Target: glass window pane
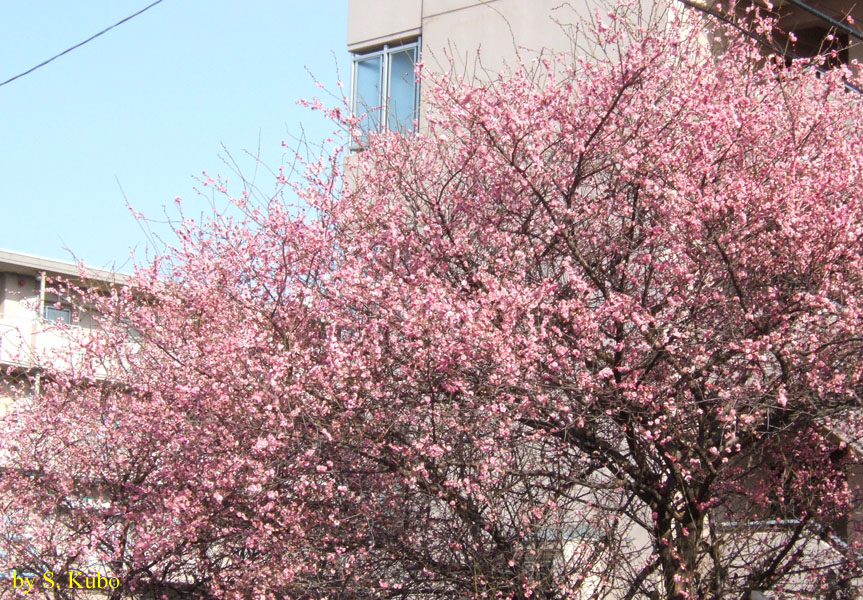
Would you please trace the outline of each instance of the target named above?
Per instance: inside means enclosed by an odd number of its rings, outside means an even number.
[[[389,84],[389,94],[387,114],[387,127],[392,130],[405,132],[413,130],[413,121],[416,117],[416,102],[415,47],[406,50],[394,52],[390,55]]]
[[[60,321],[66,324],[71,324],[71,311],[67,309],[57,308],[50,306],[45,306],[45,320],[53,322]]]
[[[354,113],[358,115],[369,113],[362,125],[365,131],[378,129],[380,122],[380,108],[382,104],[381,83],[381,75],[382,55],[356,61],[356,95],[354,105]]]

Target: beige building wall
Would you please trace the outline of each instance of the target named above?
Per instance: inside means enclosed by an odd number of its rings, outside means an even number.
[[[98,327],[92,316],[70,304],[50,291],[50,279],[57,277],[80,281],[78,266],[60,261],[0,250],[0,415],[8,407],[13,381],[18,379],[16,374],[31,373],[44,367],[57,368],[74,367],[80,354],[70,350],[89,338]],[[103,271],[93,271],[87,285],[106,287],[129,282],[127,277]],[[45,306],[68,310],[70,314],[70,327],[58,327],[42,317]],[[43,294],[43,273],[46,281]]]
[[[422,56],[427,66],[440,70],[449,70],[448,57],[454,58],[456,69],[467,69],[469,76],[483,71],[493,74],[517,68],[519,56],[527,62],[536,57],[540,50],[569,51],[573,48],[567,27],[589,12],[589,3],[584,1],[569,4],[554,0],[349,0],[348,50],[355,52],[374,48],[386,43],[396,43],[422,36]]]
[[[519,57],[528,64],[542,50],[554,52],[568,52],[573,50],[573,26],[597,11],[604,15],[613,1],[594,0],[349,0],[348,49],[352,52],[361,52],[422,37],[422,58],[426,65],[437,70],[449,70],[448,57],[452,55],[457,69],[463,69],[468,76],[484,74],[485,78],[517,68]],[[782,31],[803,31],[817,26],[830,27],[823,20],[785,0],[776,0],[773,4]],[[830,17],[848,24],[843,18],[851,14],[855,24],[850,26],[858,31],[863,23],[863,4],[845,0],[806,0],[808,4]],[[857,60],[863,63],[863,42],[850,37],[847,55],[848,61]],[[652,0],[642,0],[641,10],[645,15],[657,7]],[[695,0],[709,11],[719,0]],[[682,10],[695,11],[679,3]]]
[[[49,322],[41,316],[41,277],[8,272],[2,274],[2,303],[0,303],[0,365],[11,365],[25,367],[38,365],[44,356],[56,350],[63,351],[76,338],[94,329],[95,324],[91,316],[70,306],[55,294],[46,291],[44,298],[44,306],[55,307],[59,305],[71,313],[71,326],[68,331],[59,331]]]
[[[558,0],[349,0],[348,50],[359,54],[379,50],[385,45],[395,46],[421,39],[421,58],[427,69],[440,72],[451,72],[468,80],[488,81],[517,70],[522,62],[529,67],[538,56],[573,51],[573,26],[591,13],[598,0],[581,0],[569,3]],[[417,116],[421,129],[424,125],[426,104],[421,97],[424,92],[421,85]]]
[[[379,46],[385,43],[391,43],[405,39],[412,39],[419,36],[422,24],[422,10],[423,0],[349,0],[348,41],[348,49],[352,52],[362,51]]]

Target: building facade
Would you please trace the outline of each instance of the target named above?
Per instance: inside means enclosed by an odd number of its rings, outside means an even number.
[[[38,374],[46,367],[46,361],[52,360],[52,367],[58,367],[57,359],[62,356],[62,360],[74,361],[74,352],[69,352],[70,347],[92,334],[96,327],[94,319],[84,310],[73,305],[72,300],[55,292],[54,281],[62,279],[74,284],[106,288],[128,282],[126,277],[106,271],[90,269],[86,280],[82,280],[79,265],[0,249],[0,367],[6,375],[0,379],[4,387],[0,392],[0,407],[6,404],[10,395],[8,387],[17,375]]]
[[[573,26],[604,5],[588,0],[565,2],[554,0],[349,0],[348,48],[353,54],[352,101],[355,114],[367,114],[365,126],[369,129],[411,130],[415,118],[422,128],[423,100],[410,60],[422,60],[424,68],[442,71],[456,69],[461,76],[488,80],[526,64],[544,52],[576,52]],[[844,0],[813,2],[781,0],[771,7],[764,3],[759,7],[777,19],[778,34],[772,39],[761,39],[754,30],[749,33],[769,52],[785,56],[786,60],[826,54],[825,67],[863,62],[863,36],[855,23],[863,23],[863,6]],[[756,545],[780,538],[802,522],[788,511],[789,515],[735,520],[715,512],[717,528],[727,530],[738,529]],[[846,537],[850,528],[859,529],[863,517],[858,509],[847,522],[833,524],[836,533],[813,539],[804,548],[807,554],[836,557],[847,551]],[[681,0],[679,10],[698,19],[727,18],[716,2]],[[550,563],[573,554],[577,545],[585,543],[585,535],[572,534],[564,538],[562,551],[543,559]],[[630,529],[634,547],[645,553],[649,545],[646,530],[636,526]],[[863,476],[856,467],[847,474],[850,488],[863,490]],[[858,581],[848,582],[847,597],[856,597]],[[746,10],[740,7],[739,25],[746,26]],[[753,467],[753,483],[760,477],[759,467]],[[644,12],[652,10],[650,0],[643,0]],[[753,589],[752,599],[766,597]],[[862,450],[852,443],[852,452],[858,453]]]
[[[469,76],[487,80],[495,74],[517,68],[519,59],[529,60],[543,49],[568,50],[571,46],[568,24],[578,21],[588,7],[586,3],[567,5],[555,0],[496,0],[489,2],[470,0],[349,0],[348,48],[354,57],[352,79],[352,104],[356,114],[368,113],[363,127],[375,130],[383,126],[392,130],[408,130],[421,113],[421,94],[414,76],[414,66],[420,56],[428,68],[444,71],[454,66]]]
[[[353,110],[358,114],[366,114],[364,129],[410,130],[414,120],[422,117],[421,91],[414,77],[414,65],[421,58],[426,68],[442,71],[456,68],[461,76],[486,80],[517,68],[521,62],[528,63],[541,53],[574,52],[574,26],[597,11],[608,12],[602,3],[595,0],[564,2],[556,0],[363,0],[349,0],[347,45],[354,58],[351,89]],[[787,60],[834,52],[827,64],[863,62],[863,36],[855,22],[863,23],[863,5],[844,0],[780,0],[769,7],[766,2],[756,2],[760,9],[777,19],[778,38],[761,41],[766,51],[784,54]],[[680,0],[680,9],[699,15],[719,14],[722,9],[719,0]],[[643,15],[656,8],[651,0],[642,0]],[[745,23],[744,11],[741,7],[741,23]]]

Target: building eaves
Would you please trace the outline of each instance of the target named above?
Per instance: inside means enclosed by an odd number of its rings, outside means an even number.
[[[56,260],[33,255],[0,249],[0,272],[15,273],[15,274],[37,276],[43,272],[48,276],[59,276],[66,277],[76,280],[81,280],[81,270],[78,265],[74,263]],[[131,277],[125,274],[112,272],[107,270],[84,267],[85,280],[91,282],[111,284],[128,285],[131,281]]]

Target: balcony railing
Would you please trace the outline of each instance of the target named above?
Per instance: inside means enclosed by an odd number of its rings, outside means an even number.
[[[85,353],[82,346],[96,331],[75,325],[60,324],[48,321],[35,315],[15,316],[0,316],[0,366],[10,366],[28,369],[42,369],[63,370],[80,368],[84,366]]]

